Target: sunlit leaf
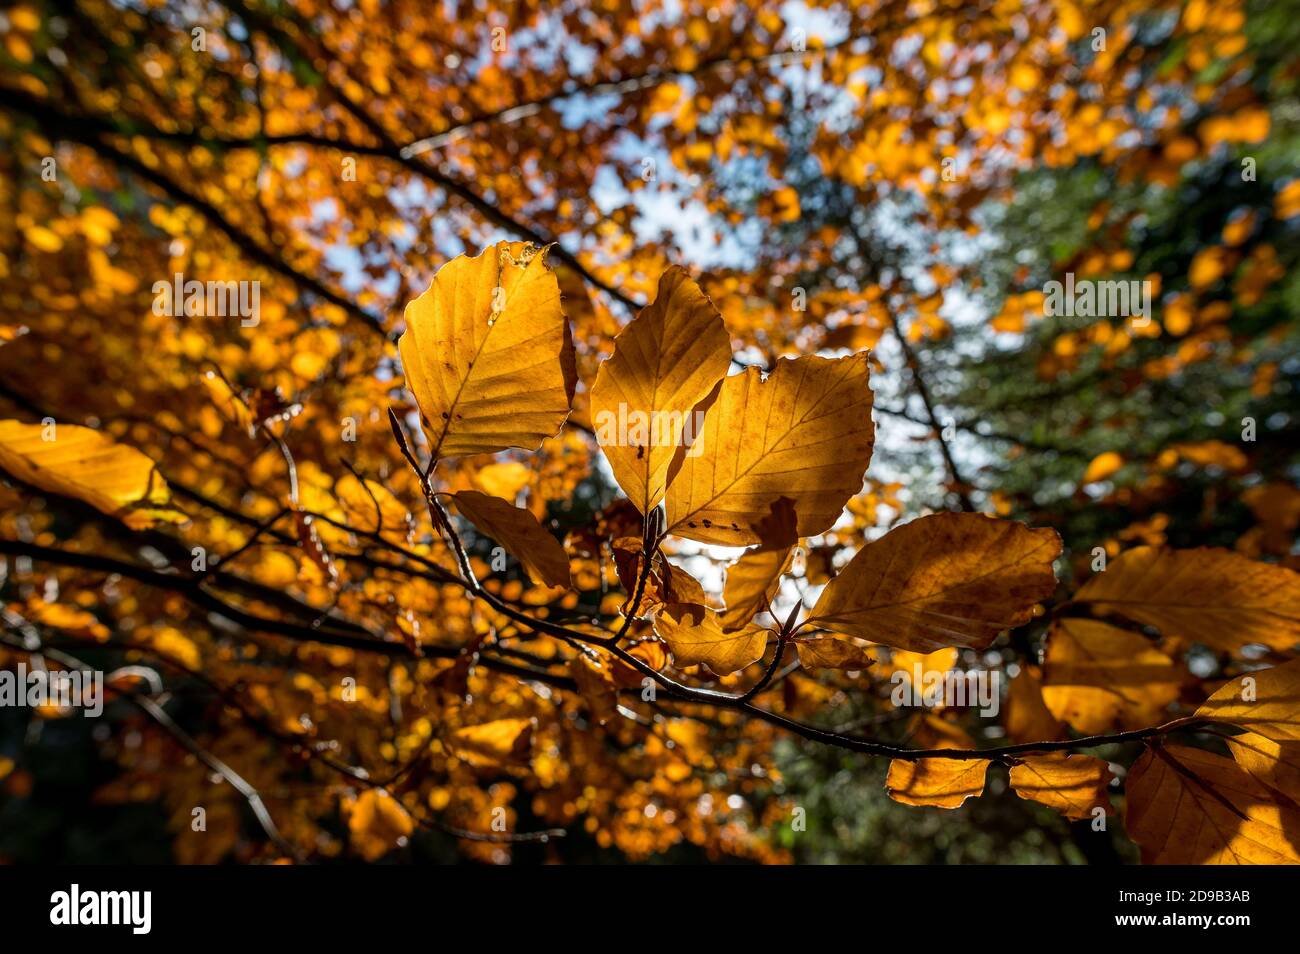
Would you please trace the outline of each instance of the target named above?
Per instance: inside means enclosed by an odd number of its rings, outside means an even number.
[[[0,421],[0,468],[17,479],[44,491],[81,500],[106,514],[114,516],[133,529],[142,529],[161,521],[173,523],[184,521],[185,515],[170,505],[170,490],[151,459],[133,448],[116,442],[102,432],[70,424],[26,424],[12,419]]]
[[[1004,630],[1028,621],[1038,602],[1050,596],[1056,586],[1052,565],[1062,546],[1054,530],[1032,530],[1020,524],[973,514],[944,513],[923,517],[895,529],[861,549],[849,564],[826,586],[810,614],[807,624],[916,652],[929,653],[950,645],[982,649]]]
[[[398,344],[408,384],[418,403],[433,458],[497,452],[513,446],[532,450],[558,431],[570,409],[576,382],[575,358],[569,327],[561,308],[558,282],[544,262],[545,252],[522,243],[501,242],[473,258],[461,256],[439,269],[429,289],[406,306],[406,327]]]

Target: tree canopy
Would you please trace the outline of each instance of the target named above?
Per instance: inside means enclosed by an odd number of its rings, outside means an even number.
[[[161,826],[160,851],[181,862],[361,859],[993,860],[986,847],[928,848],[936,824],[983,832],[1038,859],[1287,864],[1299,860],[1300,443],[1295,408],[1300,212],[1299,7],[1242,0],[1128,0],[455,3],[301,0],[23,2],[0,12],[0,669],[103,674],[104,713],[83,721],[86,697],[0,711],[0,815],[48,832],[82,798],[122,836]],[[900,810],[916,847],[858,824]],[[33,857],[27,835],[0,830],[0,857]]]

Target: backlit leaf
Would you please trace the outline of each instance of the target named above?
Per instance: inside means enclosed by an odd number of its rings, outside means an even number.
[[[825,587],[806,624],[926,654],[947,646],[985,648],[1000,632],[1029,620],[1037,603],[1051,595],[1056,584],[1051,564],[1060,551],[1060,539],[1052,529],[1031,530],[1016,522],[996,520],[979,514],[944,513],[923,517],[895,529],[861,549],[849,564]]]
[[[1091,603],[1094,613],[1115,613],[1159,629],[1165,635],[1202,643],[1229,652],[1250,643],[1260,643],[1284,651],[1300,641],[1300,574],[1283,567],[1257,562],[1223,549],[1165,550],[1142,546],[1126,551],[1103,572],[1095,574],[1076,594],[1075,601]]]
[[[526,244],[502,242],[473,258],[460,256],[439,269],[428,289],[405,308],[406,329],[398,344],[407,382],[419,406],[433,458],[497,452],[513,446],[533,450],[560,429],[570,409],[576,382],[575,356],[568,324],[562,311],[557,280],[544,262],[545,252]]]
[[[891,761],[886,783],[887,794],[894,800],[905,804],[950,809],[958,808],[968,799],[982,794],[989,761],[979,759],[967,759],[924,758],[913,761],[895,759]]]
[[[534,720],[525,718],[506,718],[478,725],[461,728],[451,733],[449,740],[452,749],[462,758],[474,765],[487,766],[522,765],[530,760]]]
[[[596,435],[620,486],[641,512],[646,513],[662,501],[670,464],[684,437],[692,440],[696,432],[692,411],[725,375],[731,360],[731,342],[718,311],[684,270],[674,265],[661,275],[656,299],[632,320],[615,340],[612,356],[601,365],[591,389],[591,416]]]
[[[1044,664],[1042,698],[1053,715],[1085,735],[1140,728],[1165,722],[1167,705],[1177,697],[1184,673],[1173,660],[1143,636],[1099,621],[1065,618],[1056,621],[1049,634]]]
[[[1011,786],[1020,797],[1036,801],[1055,809],[1068,818],[1081,819],[1093,817],[1093,810],[1098,807],[1109,809],[1106,787],[1112,776],[1108,764],[1105,760],[1090,756],[1053,753],[1026,756],[1011,768],[1010,775]]]
[[[1268,669],[1247,673],[1227,682],[1198,708],[1195,716],[1245,728],[1277,742],[1300,741],[1300,660],[1294,660]]]
[[[866,650],[847,639],[834,637],[798,638],[795,643],[801,665],[805,668],[828,668],[854,670],[864,670],[872,664],[873,660]]]
[[[348,818],[348,828],[353,846],[368,862],[376,861],[405,841],[414,829],[414,821],[402,805],[385,791],[377,789],[367,789],[360,794],[350,807]]]
[[[868,357],[864,352],[835,360],[814,356],[779,360],[774,371],[764,379],[756,367],[724,379],[711,397],[700,436],[689,452],[679,452],[667,494],[668,531],[700,542],[739,546],[761,543],[758,526],[779,496],[790,497],[798,517],[798,536],[811,536],[831,528],[849,498],[859,492],[874,443]]]
[[[1144,864],[1300,864],[1296,843],[1300,836],[1300,807],[1276,800],[1271,791],[1231,760],[1200,749],[1169,745],[1159,753],[1149,749],[1132,766],[1126,784],[1125,826],[1129,836],[1141,846]]]
[[[185,515],[170,506],[170,490],[151,459],[130,446],[120,444],[101,432],[70,424],[26,424],[12,419],[0,421],[0,469],[17,479],[44,491],[81,500],[106,514],[114,516],[133,529],[144,529],[160,521],[174,523],[185,520]]]
[[[789,568],[793,546],[797,541],[796,516],[790,498],[782,497],[772,505],[772,511],[757,527],[762,543],[744,554],[727,569],[723,598],[727,608],[721,615],[722,629],[729,631],[741,628],[750,622],[756,614],[767,609],[779,587],[782,574]]]
[[[723,632],[717,612],[697,604],[666,604],[655,614],[654,629],[668,645],[678,668],[702,664],[718,675],[726,675],[740,670],[763,657],[769,632],[753,625],[734,632]]]
[[[495,496],[474,491],[461,491],[453,496],[458,510],[482,532],[493,539],[518,559],[531,579],[547,586],[569,586],[571,578],[568,557],[562,544],[541,526],[530,511],[514,506]]]

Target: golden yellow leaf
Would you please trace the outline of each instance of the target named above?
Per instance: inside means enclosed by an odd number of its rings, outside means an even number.
[[[1101,807],[1109,813],[1109,799],[1106,792],[1107,785],[1112,776],[1106,760],[1084,755],[1068,755],[1061,752],[1025,756],[1009,772],[1011,786],[1021,798],[1037,801],[1058,811],[1067,818],[1080,819],[1092,817],[1094,808]]]
[[[647,574],[639,605],[634,608],[631,603],[639,582],[643,564],[643,542],[637,537],[620,537],[611,543],[617,575],[629,597],[621,610],[624,615],[639,617],[666,603],[692,603],[704,606],[709,602],[701,584],[685,570],[671,563],[662,551],[657,552]]]
[[[968,798],[982,794],[989,761],[980,759],[960,759],[927,758],[914,761],[895,759],[891,761],[886,783],[887,792],[890,798],[904,804],[952,809],[960,807]]]
[[[30,621],[52,629],[56,629],[85,638],[101,642],[109,642],[112,632],[91,613],[77,606],[56,602],[50,602],[33,595],[22,610],[23,615]]]
[[[1004,724],[1008,737],[1015,742],[1053,741],[1066,737],[1064,725],[1045,704],[1041,676],[1033,667],[1023,666],[1020,671],[1009,683],[1004,714]]]
[[[724,379],[710,397],[702,432],[689,453],[678,452],[667,494],[668,529],[673,533],[706,543],[745,547],[762,541],[757,528],[778,496],[790,497],[798,515],[798,536],[812,536],[831,528],[849,498],[860,491],[874,442],[868,356],[864,352],[835,360],[814,356],[779,360],[774,371],[765,379],[755,367]]]
[[[612,656],[593,649],[588,652],[581,652],[569,661],[568,668],[592,716],[599,724],[604,725],[616,714],[618,687],[614,679],[611,666]]]
[[[408,386],[417,400],[433,458],[496,452],[513,446],[532,450],[558,431],[569,412],[576,383],[575,355],[569,327],[562,310],[557,279],[544,262],[545,251],[524,243],[501,242],[473,258],[460,256],[439,269],[428,290],[408,304],[405,312],[406,328],[398,343]]]
[[[453,751],[472,765],[482,766],[524,765],[530,760],[534,720],[527,718],[508,718],[459,729],[451,733],[449,741]]]
[[[1300,805],[1300,741],[1276,741],[1255,732],[1245,732],[1227,739],[1227,745],[1238,765],[1259,781],[1285,796]]]
[[[201,375],[200,380],[220,415],[241,430],[251,434],[255,432],[255,428],[251,410],[240,393],[235,390],[224,377],[210,370]]]
[[[1183,672],[1172,659],[1141,635],[1099,621],[1063,618],[1055,622],[1049,634],[1044,663],[1043,700],[1053,715],[1086,735],[1148,727],[1165,721],[1167,705],[1178,697]]]
[[[405,532],[410,514],[406,507],[382,484],[371,479],[362,480],[349,473],[342,476],[335,485],[334,489],[338,502],[342,507],[350,526],[371,532]]]
[[[986,648],[1001,631],[1023,624],[1031,617],[1037,602],[1050,596],[1056,586],[1052,565],[1062,546],[1056,532],[1049,529],[1030,529],[1016,522],[999,520],[979,514],[941,513],[919,518],[864,546],[823,591],[805,624],[916,652],[929,653],[947,646]]]
[[[1300,574],[1280,566],[1256,562],[1224,549],[1166,550],[1144,546],[1123,552],[1106,570],[1093,576],[1076,594],[1075,602],[1092,604],[1094,613],[1115,613],[1159,629],[1163,634],[1233,652],[1250,643],[1260,643],[1279,650],[1288,650],[1300,640]]]
[[[99,431],[68,424],[27,424],[14,420],[0,421],[0,469],[37,489],[81,500],[104,513],[116,517],[133,529],[142,529],[161,521],[176,523],[186,520],[184,515],[170,506],[170,490],[151,459],[132,447],[118,443]]]
[[[769,633],[754,625],[728,634],[722,630],[718,614],[713,610],[691,603],[675,603],[663,606],[655,615],[654,630],[668,644],[678,668],[702,664],[718,675],[726,675],[740,670],[763,657]]]
[[[744,627],[759,613],[766,609],[779,588],[780,578],[789,566],[791,557],[790,547],[783,550],[755,550],[745,554],[727,569],[724,591],[725,610],[721,618],[722,628],[727,632]]]
[[[457,509],[481,531],[501,545],[519,560],[531,580],[549,586],[569,586],[571,581],[569,561],[563,545],[540,525],[531,512],[514,506],[495,496],[474,491],[461,491],[453,496]]]
[[[1105,480],[1118,471],[1124,465],[1124,459],[1119,453],[1108,451],[1097,456],[1088,465],[1082,478],[1084,484]]]
[[[400,803],[386,792],[379,789],[368,789],[359,795],[350,808],[348,815],[348,826],[353,846],[368,862],[376,861],[404,842],[414,829],[414,821]]]
[[[1194,714],[1198,717],[1242,727],[1277,742],[1300,741],[1300,660],[1294,660],[1278,666],[1242,675],[1223,685],[1202,704]]]
[[[640,312],[616,338],[612,356],[600,366],[590,394],[592,425],[620,486],[640,512],[647,513],[662,501],[671,463],[677,448],[699,436],[693,411],[725,375],[731,360],[731,341],[717,309],[684,270],[674,265],[661,275],[656,300]]]
[[[482,467],[473,473],[471,478],[476,488],[484,492],[509,501],[514,501],[522,489],[527,486],[532,477],[532,471],[525,465],[517,461],[506,461],[492,463]]]
[[[944,674],[955,666],[959,657],[959,650],[953,646],[930,653],[919,653],[895,649],[890,651],[884,671],[888,673],[903,672],[912,680],[914,685],[922,684],[930,673]]]
[[[797,540],[797,518],[790,498],[782,497],[773,504],[771,513],[759,523],[757,530],[763,542],[756,548],[745,553],[727,569],[724,591],[725,610],[721,618],[722,627],[726,632],[741,628],[752,620],[756,614],[767,609],[779,586],[781,577],[790,565],[793,545]]]
[[[1232,760],[1199,749],[1172,745],[1144,752],[1130,770],[1126,784],[1125,827],[1130,837],[1141,846],[1143,864],[1300,864],[1295,842],[1300,832],[1300,809],[1279,799]]]
[[[847,639],[835,637],[796,638],[795,643],[801,665],[805,668],[830,668],[852,670],[864,670],[872,664],[873,659],[865,649]]]

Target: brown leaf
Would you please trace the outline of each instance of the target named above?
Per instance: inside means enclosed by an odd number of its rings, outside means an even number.
[[[571,581],[568,557],[562,544],[541,526],[531,512],[512,505],[498,497],[473,491],[461,491],[453,496],[457,509],[481,531],[501,545],[519,560],[531,580],[547,586],[570,586]]]
[[[1048,637],[1044,666],[1043,700],[1052,714],[1087,735],[1147,727],[1165,721],[1167,705],[1178,697],[1184,671],[1167,655],[1142,636],[1099,621],[1065,618],[1054,623]]]
[[[1052,565],[1062,546],[1056,532],[1048,529],[1031,530],[1016,522],[993,519],[980,514],[940,513],[915,520],[864,546],[823,591],[805,624],[925,654],[947,646],[985,649],[1000,632],[1030,620],[1037,603],[1051,595],[1056,585]]]
[[[1274,794],[1231,760],[1202,750],[1173,745],[1144,752],[1130,770],[1126,784],[1125,828],[1132,839],[1141,846],[1143,864],[1300,864],[1296,844],[1300,839],[1300,809],[1289,803],[1279,802]]]
[[[796,638],[795,643],[801,665],[805,668],[830,668],[862,671],[869,667],[874,661],[866,650],[847,639],[835,637]]]
[[[769,633],[765,630],[753,626],[731,633],[723,632],[717,612],[695,604],[666,604],[656,613],[654,623],[655,631],[668,644],[678,668],[702,664],[718,675],[728,675],[744,668],[763,657]]]
[[[1106,570],[1093,576],[1075,595],[1076,602],[1093,604],[1093,613],[1114,613],[1159,629],[1163,634],[1233,652],[1252,642],[1288,651],[1300,641],[1300,574],[1280,566],[1260,563],[1223,549],[1165,550],[1142,546],[1122,553]]]
[[[640,312],[615,339],[612,357],[601,364],[591,391],[592,423],[598,440],[622,489],[642,513],[647,513],[662,501],[673,457],[680,446],[697,436],[692,412],[726,374],[731,360],[731,340],[714,305],[682,268],[673,265],[661,275],[656,300]]]
[[[960,807],[968,798],[982,794],[989,761],[978,759],[964,759],[925,758],[914,761],[895,759],[891,761],[886,784],[889,797],[904,804],[952,809]]]
[[[1106,760],[1084,755],[1069,755],[1062,753],[1045,753],[1025,757],[1010,770],[1010,780],[1012,787],[1020,797],[1036,801],[1055,809],[1069,819],[1083,819],[1092,817],[1094,808],[1100,807],[1109,813],[1109,800],[1106,789],[1112,775]]]

